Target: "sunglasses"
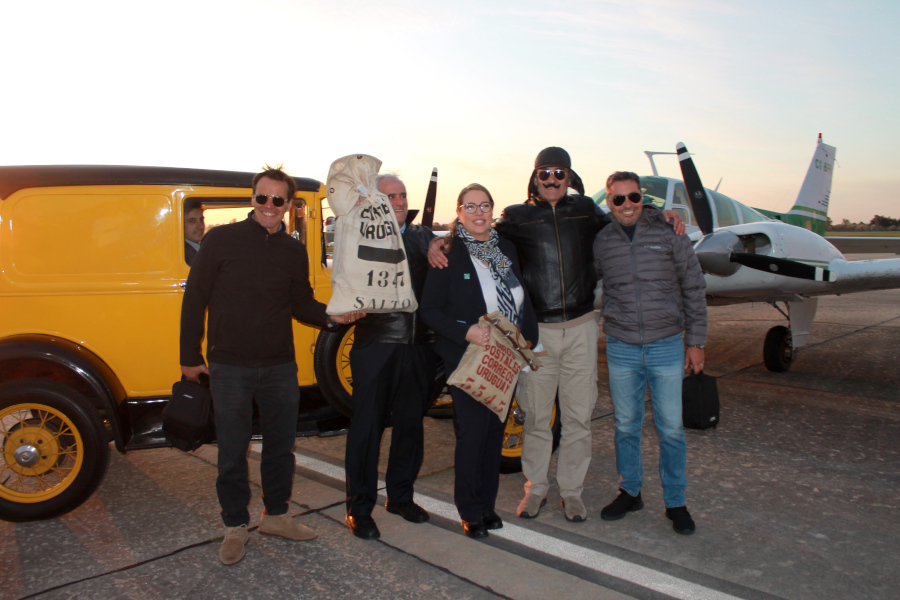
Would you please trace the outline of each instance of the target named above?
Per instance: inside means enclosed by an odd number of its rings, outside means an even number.
[[[472,203],[461,205],[461,207],[466,213],[473,214],[478,208],[483,213],[491,212],[493,207],[493,203],[489,202],[485,202],[477,205]]]
[[[256,203],[262,206],[266,204],[269,198],[270,199],[275,207],[280,207],[284,205],[286,201],[283,197],[279,196],[259,194],[255,196]]]
[[[567,173],[564,169],[548,170],[542,170],[538,171],[538,176],[541,181],[546,181],[553,175],[555,179],[561,181],[565,179]]]
[[[612,197],[611,200],[612,204],[618,207],[622,206],[625,202],[627,200],[634,204],[639,204],[642,202],[643,196],[640,192],[633,192],[626,195],[617,195]]]

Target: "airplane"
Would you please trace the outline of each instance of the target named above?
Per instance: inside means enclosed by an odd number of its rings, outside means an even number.
[[[675,153],[647,152],[655,175],[640,178],[646,202],[677,212],[685,222],[706,279],[708,304],[712,306],[751,302],[767,302],[788,319],[788,326],[774,326],[766,335],[763,352],[764,365],[771,371],[782,372],[789,369],[798,349],[806,344],[815,315],[819,296],[842,294],[900,287],[900,259],[849,261],[832,243],[813,231],[773,219],[714,190],[704,188],[685,144],[678,143]],[[820,207],[815,220],[826,218],[835,148],[822,142],[820,134],[811,165],[797,200],[804,207]],[[684,180],[659,176],[651,156],[656,154],[677,154]],[[608,213],[605,200],[606,192],[602,190],[592,197]]]

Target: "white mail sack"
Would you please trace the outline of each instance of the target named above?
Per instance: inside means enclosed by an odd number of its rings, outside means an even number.
[[[375,188],[375,179],[382,162],[376,158],[366,155],[350,155],[334,161],[329,170],[326,187],[329,204],[337,217],[335,226],[332,277],[332,296],[327,307],[327,313],[335,315],[361,309],[369,313],[414,312],[417,306],[399,226],[388,198]]]

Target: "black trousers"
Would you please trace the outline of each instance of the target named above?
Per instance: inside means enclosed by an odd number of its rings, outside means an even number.
[[[389,418],[394,420],[386,478],[387,497],[394,502],[413,501],[413,485],[422,463],[424,449],[423,419],[435,376],[435,354],[429,345],[414,345],[373,342],[353,345],[350,352],[350,361],[353,380],[352,408],[353,414],[346,445],[345,466],[347,490],[347,511],[350,516],[370,516],[377,499],[378,465],[381,439]]]
[[[458,428],[455,452],[455,475],[454,498],[461,519],[470,522],[481,521],[483,510],[494,509],[499,487],[499,472],[502,446],[505,424],[494,413],[463,391],[452,385],[450,390],[453,401],[456,423]]]
[[[274,516],[284,514],[288,511],[292,488],[295,464],[294,449],[300,397],[296,362],[258,368],[224,365],[213,363],[209,364],[218,446],[218,475],[216,485],[223,521],[227,528],[249,524],[248,506],[251,499],[247,453],[251,439],[253,404],[258,406],[263,442],[260,469],[264,505],[267,513]]]

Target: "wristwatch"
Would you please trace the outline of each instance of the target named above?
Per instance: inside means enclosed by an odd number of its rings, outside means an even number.
[[[696,345],[692,346],[688,346],[691,347],[701,349],[705,349],[705,345]]]

